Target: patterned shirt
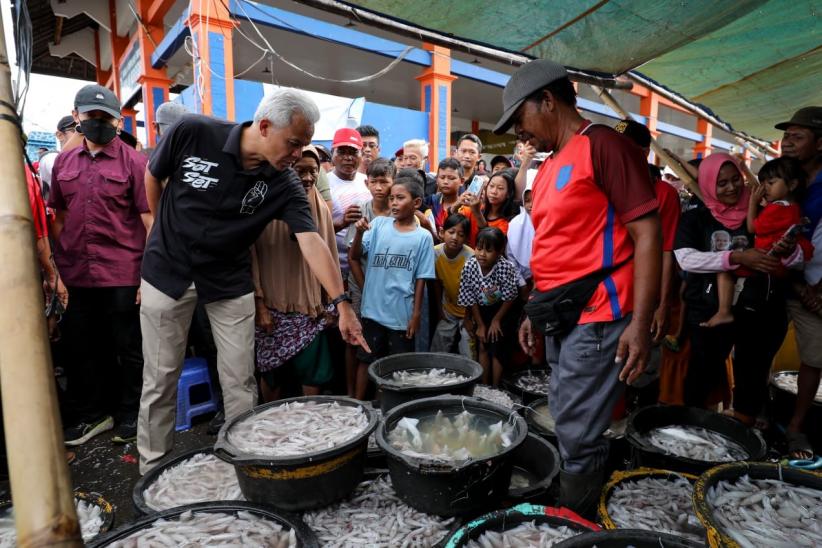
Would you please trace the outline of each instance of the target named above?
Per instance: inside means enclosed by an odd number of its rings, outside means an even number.
[[[518,273],[516,267],[504,257],[500,257],[487,275],[483,275],[480,265],[475,256],[467,260],[462,272],[458,297],[458,306],[469,307],[475,304],[482,306],[491,306],[502,301],[511,301],[518,297]]]

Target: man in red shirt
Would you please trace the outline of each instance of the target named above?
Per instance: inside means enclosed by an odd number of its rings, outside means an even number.
[[[70,446],[81,445],[94,436],[113,428],[115,415],[119,424],[112,441],[123,443],[136,440],[136,422],[141,390],[143,361],[139,317],[139,298],[140,268],[147,235],[152,223],[144,186],[146,158],[116,138],[121,115],[119,101],[111,90],[98,85],[87,85],[77,92],[73,114],[83,134],[83,144],[59,155],[53,166],[49,206],[55,210],[53,229],[56,262],[71,299],[71,305],[64,319],[63,330],[69,349],[71,367],[67,369],[69,401],[74,424],[64,431],[65,443]]]
[[[609,425],[614,406],[624,388],[622,381],[631,383],[642,374],[648,358],[651,326],[659,292],[661,256],[660,228],[656,200],[645,160],[639,148],[607,126],[593,125],[576,111],[576,94],[563,66],[547,60],[535,60],[521,67],[506,85],[503,96],[503,115],[494,131],[500,135],[513,125],[518,139],[542,152],[553,152],[540,168],[533,185],[532,219],[535,230],[531,266],[535,287],[530,304],[539,307],[538,313],[550,308],[555,317],[564,316],[561,324],[544,323],[533,328],[554,333],[545,340],[551,375],[549,400],[562,460],[559,504],[588,515],[592,514],[603,483],[609,442],[602,436]],[[584,286],[588,288],[570,300],[578,319],[568,318],[568,301],[550,300],[560,291]],[[530,318],[521,325],[520,341],[526,351],[534,351],[534,333]],[[516,193],[520,196],[525,189],[522,180]]]

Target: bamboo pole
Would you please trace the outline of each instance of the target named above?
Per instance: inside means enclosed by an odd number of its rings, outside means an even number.
[[[19,128],[14,123],[0,118],[0,199],[0,347],[0,382],[10,477],[19,547],[70,547],[83,546],[74,506],[71,483],[66,462],[45,320],[42,290],[36,260],[33,224],[27,193]],[[9,64],[3,27],[0,23],[0,100],[13,104]],[[7,116],[17,116],[10,108],[0,105],[0,112]]]
[[[674,171],[691,193],[702,199],[701,192],[696,180],[673,158],[663,149],[652,136],[651,139],[651,147],[657,156]],[[602,99],[605,104],[619,115],[622,119],[629,120],[633,118],[630,115],[612,96],[608,90],[596,86],[592,86]]]

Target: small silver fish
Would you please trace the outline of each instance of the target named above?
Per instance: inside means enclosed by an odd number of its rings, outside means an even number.
[[[607,503],[607,513],[619,528],[634,529],[644,529],[657,532],[664,532],[689,538],[698,541],[704,541],[706,534],[705,530],[694,513],[691,500],[693,492],[692,484],[684,477],[673,474],[667,477],[648,477],[623,481],[612,491]]]
[[[223,461],[212,454],[198,453],[170,468],[165,469],[156,480],[143,490],[143,495],[146,505],[157,511],[195,503],[222,500],[245,500],[240,489],[234,466]]]
[[[516,386],[528,392],[544,395],[548,395],[550,377],[547,372],[534,372],[517,377],[515,384]]]
[[[724,480],[709,488],[706,493],[706,501],[713,509],[713,516],[722,526],[722,531],[729,535],[743,548],[757,548],[763,546],[796,547],[822,547],[822,490],[803,487],[775,479],[753,479],[745,475],[734,481]]]
[[[294,401],[268,408],[258,413],[253,414],[232,426],[227,435],[230,443],[244,454],[274,457],[300,455],[334,448],[354,438],[368,427],[368,417],[359,406],[340,405],[336,402],[326,403]]]
[[[489,386],[477,384],[473,390],[473,397],[494,403],[508,409],[514,409],[518,404],[507,392]]]
[[[383,547],[403,546],[432,547],[445,537],[454,518],[445,519],[420,512],[403,503],[395,494],[389,476],[382,476],[376,479],[360,483],[350,498],[327,508],[304,513],[303,519],[316,534],[322,546],[329,548],[352,546]]]
[[[501,531],[488,530],[484,532],[475,540],[470,540],[465,544],[465,548],[491,548],[530,547],[545,548],[582,533],[566,526],[555,526],[544,523],[537,526],[534,521],[520,523],[515,527]]]
[[[749,453],[740,445],[724,435],[700,427],[681,425],[671,425],[666,427],[655,428],[647,432],[645,436],[649,443],[669,454],[707,462],[730,462],[744,460],[750,457]]]
[[[103,525],[103,512],[100,506],[75,497],[75,506],[83,540],[87,542],[96,537],[99,533]],[[0,517],[0,548],[10,548],[16,546],[16,533],[13,507],[9,507]]]
[[[795,395],[798,393],[798,375],[790,372],[786,372],[775,375],[773,381],[778,387]],[[822,383],[819,384],[815,396],[815,401],[822,404]]]
[[[464,381],[467,377],[457,372],[448,370],[443,368],[434,368],[430,369],[419,369],[399,370],[394,372],[390,378],[390,384],[400,386],[445,386],[455,384]]]
[[[108,545],[109,548],[135,548],[169,546],[186,546],[209,547],[224,546],[274,548],[296,548],[297,544],[296,534],[294,530],[284,528],[281,524],[246,511],[239,511],[235,514],[219,512],[206,512],[194,513],[187,511],[175,518],[167,519],[158,519],[148,526]]]

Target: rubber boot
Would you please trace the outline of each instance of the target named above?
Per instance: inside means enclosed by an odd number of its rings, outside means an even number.
[[[605,470],[581,473],[571,473],[560,469],[560,491],[558,504],[575,512],[584,518],[592,521],[596,519],[597,506],[604,483]]]

